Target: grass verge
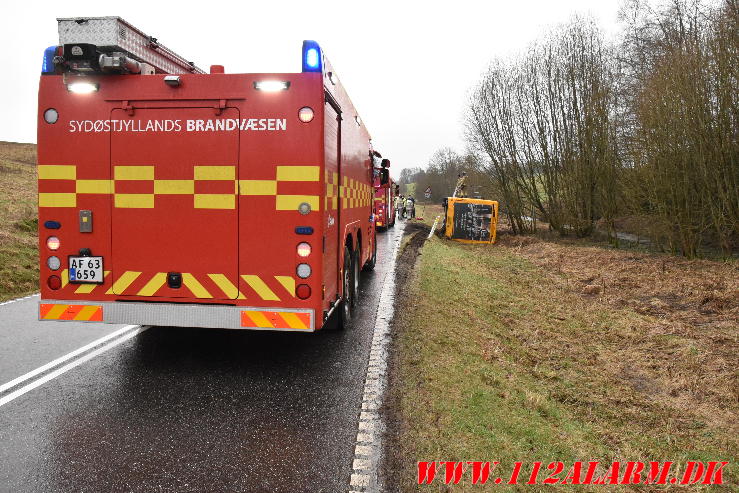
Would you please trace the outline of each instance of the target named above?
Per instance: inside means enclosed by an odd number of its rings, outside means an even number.
[[[35,145],[0,142],[0,301],[18,297],[38,291],[37,200],[36,167]]]
[[[390,403],[391,480],[402,491],[416,491],[416,460],[500,460],[500,473],[510,474],[514,462],[628,461],[729,461],[724,477],[729,486],[712,488],[716,491],[732,490],[737,485],[739,399],[736,265],[609,250],[583,243],[543,241],[502,235],[495,246],[465,245],[435,238],[425,244],[414,274],[396,312]],[[452,487],[451,491],[480,491],[486,488],[472,485],[468,481]],[[438,481],[427,490],[439,491]]]

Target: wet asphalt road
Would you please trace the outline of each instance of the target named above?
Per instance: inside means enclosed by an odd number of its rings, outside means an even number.
[[[379,260],[375,272],[363,273],[360,289],[362,300],[353,329],[344,332],[324,331],[314,334],[273,333],[155,327],[0,407],[0,492],[205,492],[238,491],[342,492],[348,490],[364,381],[380,288],[387,268]],[[120,327],[85,325],[76,332],[67,327],[56,333],[44,327],[31,338],[16,320],[11,325],[4,309],[20,310],[25,300],[0,307],[1,374],[3,383]],[[400,225],[378,236],[378,258],[393,254],[393,239],[403,231]],[[34,328],[36,298],[32,298],[28,315]]]

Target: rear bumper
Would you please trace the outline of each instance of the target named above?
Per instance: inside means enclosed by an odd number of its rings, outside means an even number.
[[[275,308],[168,303],[108,302],[48,300],[39,300],[39,320],[46,321],[103,322],[103,323],[212,328],[312,332],[316,331],[315,310],[305,309]]]

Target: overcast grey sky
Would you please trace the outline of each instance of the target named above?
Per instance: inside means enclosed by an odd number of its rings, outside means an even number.
[[[436,149],[445,145],[460,151],[464,149],[461,122],[466,94],[493,57],[510,55],[523,49],[548,28],[567,21],[574,13],[592,15],[608,34],[616,31],[619,0],[407,1],[312,1],[172,2],[140,1],[114,2],[79,0],[67,1],[4,2],[0,9],[0,59],[4,72],[0,80],[3,103],[0,113],[0,141],[35,142],[36,95],[43,50],[58,42],[56,17],[118,15],[206,70],[212,64],[224,64],[227,72],[300,72],[300,51],[302,39],[316,39],[332,62],[371,133],[375,147],[391,160],[394,177],[404,167],[424,165]]]

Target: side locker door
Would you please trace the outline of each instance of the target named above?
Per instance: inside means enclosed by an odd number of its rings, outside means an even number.
[[[325,297],[323,304],[325,311],[330,309],[329,303],[336,301],[339,295],[341,250],[342,250],[341,225],[340,170],[341,148],[341,119],[340,110],[334,106],[327,95],[324,105],[324,176],[325,192],[323,252],[323,277],[325,284]]]

